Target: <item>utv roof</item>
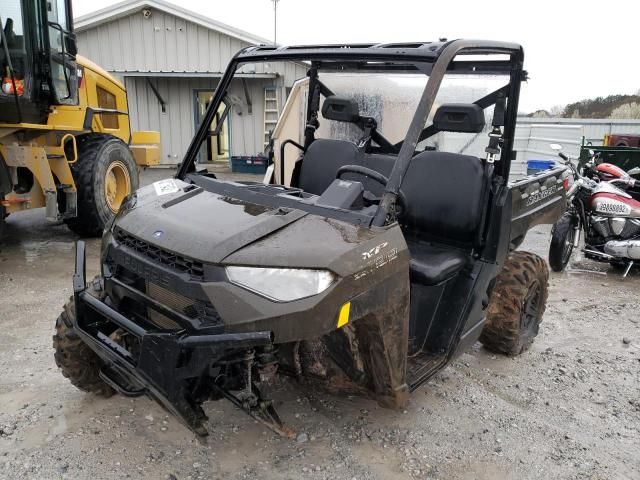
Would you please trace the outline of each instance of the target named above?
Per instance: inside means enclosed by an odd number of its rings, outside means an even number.
[[[453,40],[451,41],[423,42],[378,44],[366,43],[327,45],[328,44],[289,46],[265,45],[248,47],[240,52],[236,57],[239,62],[262,60],[293,60],[298,59],[315,60],[352,60],[425,62],[433,63],[437,60],[447,47],[455,43],[459,49],[458,54],[522,54],[522,48],[519,44],[513,43],[482,40]]]

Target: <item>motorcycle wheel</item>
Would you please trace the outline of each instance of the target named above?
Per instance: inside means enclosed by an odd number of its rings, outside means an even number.
[[[549,263],[552,270],[558,272],[563,271],[569,261],[573,250],[576,231],[575,227],[577,219],[572,213],[566,212],[556,223],[553,227],[552,232],[551,242],[549,250]]]

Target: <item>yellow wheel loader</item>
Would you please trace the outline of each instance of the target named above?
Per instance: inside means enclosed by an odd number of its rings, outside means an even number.
[[[70,0],[2,0],[0,15],[0,236],[7,216],[27,209],[45,207],[47,220],[64,221],[73,231],[86,236],[98,235],[113,217],[128,194],[138,188],[138,168],[159,163],[159,132],[131,132],[128,114],[127,95],[123,84],[103,69],[77,54]]]

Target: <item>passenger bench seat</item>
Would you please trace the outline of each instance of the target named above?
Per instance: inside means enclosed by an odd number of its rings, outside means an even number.
[[[488,180],[484,164],[478,157],[443,152],[427,151],[414,157],[407,171],[401,188],[407,201],[406,211],[401,220],[411,255],[410,268],[411,282],[424,285],[435,285],[453,276],[467,264],[471,251],[478,243],[488,185]]]
[[[408,242],[408,245],[411,257],[410,262],[410,282],[429,286],[438,284],[452,277],[464,267],[468,259],[468,254],[460,250],[440,247],[419,242]]]

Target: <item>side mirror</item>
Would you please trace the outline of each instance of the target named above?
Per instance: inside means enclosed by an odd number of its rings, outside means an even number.
[[[551,149],[555,151],[559,151],[563,149],[562,145],[555,143],[553,143],[549,145]]]
[[[74,57],[78,54],[76,38],[75,34],[73,34],[65,37],[65,46],[67,53],[68,53]]]
[[[485,127],[485,118],[483,109],[478,105],[474,104],[470,104],[448,103],[450,104],[442,104],[435,113],[433,121],[433,125],[438,131],[468,133],[481,133]]]

